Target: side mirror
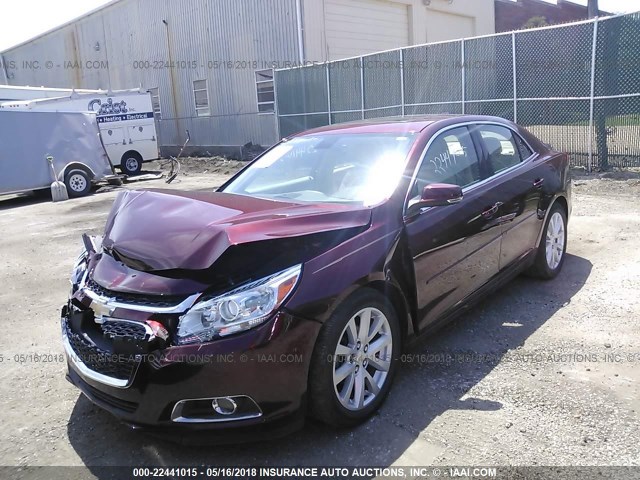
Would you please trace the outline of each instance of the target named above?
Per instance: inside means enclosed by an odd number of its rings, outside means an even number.
[[[410,200],[408,207],[408,213],[414,213],[423,208],[450,205],[460,202],[463,198],[462,188],[458,185],[446,184],[436,184],[438,183],[425,186],[419,199],[417,198]]]

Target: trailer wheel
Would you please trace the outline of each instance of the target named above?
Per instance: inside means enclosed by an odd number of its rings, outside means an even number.
[[[122,172],[130,176],[139,174],[142,168],[142,158],[139,153],[134,151],[131,151],[124,154],[121,159],[120,168]]]
[[[91,181],[89,175],[83,170],[75,169],[68,171],[65,175],[65,179],[64,181],[69,197],[80,197],[88,195],[91,189]]]

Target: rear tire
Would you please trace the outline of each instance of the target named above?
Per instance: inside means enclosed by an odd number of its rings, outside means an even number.
[[[567,244],[567,216],[565,211],[561,206],[556,203],[552,207],[544,226],[543,233],[533,266],[529,269],[528,273],[532,276],[543,279],[548,280],[555,278],[561,270],[564,263]]]
[[[364,287],[346,299],[336,310],[320,331],[312,357],[309,380],[310,415],[327,424],[337,427],[347,427],[359,424],[372,415],[382,404],[390,389],[397,367],[397,359],[401,346],[400,328],[396,313],[387,299],[375,290]]]
[[[135,152],[128,152],[123,155],[121,159],[120,168],[122,172],[130,176],[136,175],[141,172],[143,160],[139,153]]]
[[[69,197],[74,198],[86,196],[91,192],[91,181],[89,175],[83,170],[75,169],[68,171],[65,175],[65,179],[64,181]]]

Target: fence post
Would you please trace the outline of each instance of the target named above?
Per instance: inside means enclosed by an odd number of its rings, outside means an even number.
[[[465,91],[466,83],[465,58],[465,39],[461,39],[461,57],[462,63],[461,67],[462,83],[462,114],[465,114],[465,110],[466,90]]]
[[[597,16],[593,23],[592,57],[591,58],[591,78],[590,101],[589,131],[588,136],[588,172],[592,172],[593,154],[593,145],[594,137],[593,133],[594,125],[595,87],[595,75],[597,52],[598,21],[598,17]]]
[[[517,100],[517,65],[516,58],[517,60],[516,51],[516,32],[512,32],[512,60],[513,82],[513,103],[514,123],[518,123]]]
[[[327,100],[327,106],[329,125],[333,124],[332,123],[331,102],[331,98],[330,75],[330,66],[329,68],[330,63],[326,61],[325,65],[326,73]]]
[[[361,56],[360,59],[360,70],[361,92],[361,119],[365,120],[364,119],[365,100],[364,87],[364,69],[363,56]]]
[[[276,142],[281,140],[281,136],[279,118],[278,98],[277,89],[277,79],[278,71],[274,69],[273,73],[274,95],[274,112],[276,124]]]
[[[403,118],[405,115],[405,95],[404,74],[404,49],[399,49],[400,63],[400,69],[401,103],[401,114]]]

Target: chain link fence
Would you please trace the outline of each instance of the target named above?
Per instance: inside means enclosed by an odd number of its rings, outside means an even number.
[[[468,39],[409,47],[326,63],[275,71],[276,107],[279,135],[283,137],[315,127],[369,118],[434,114],[471,114],[500,116],[519,123],[556,149],[570,153],[573,165],[580,165],[590,169],[606,169],[610,167],[640,167],[640,14],[636,13],[569,24]]]

